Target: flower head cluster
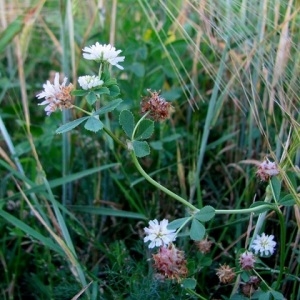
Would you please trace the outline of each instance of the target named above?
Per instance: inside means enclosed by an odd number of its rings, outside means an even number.
[[[94,75],[92,76],[87,75],[85,76],[81,76],[78,78],[78,82],[82,89],[87,90],[103,85],[104,82],[99,77]]]
[[[258,167],[258,169],[256,173],[259,178],[263,181],[268,181],[270,178],[271,177],[279,174],[279,171],[277,166],[275,162],[272,162],[270,161],[266,158]]]
[[[61,85],[59,82],[59,73],[56,73],[55,76],[53,84],[50,83],[50,81],[47,81],[46,84],[43,84],[44,91],[35,96],[39,99],[45,98],[45,100],[37,105],[47,105],[45,108],[46,114],[49,115],[58,109],[67,109],[72,107],[73,106],[72,101],[71,91],[73,90],[73,86],[74,85],[70,84],[66,87],[67,78],[65,77]]]
[[[107,63],[108,63],[115,66],[123,71],[123,67],[119,64],[119,62],[123,62],[125,58],[125,56],[118,56],[120,52],[123,52],[120,50],[116,50],[116,48],[109,44],[108,45],[104,44],[104,45],[99,44],[99,42],[96,42],[96,44],[89,47],[85,47],[83,50],[83,57],[88,60],[94,60],[98,62]]]
[[[255,254],[261,253],[260,254],[261,256],[266,255],[266,256],[271,255],[273,254],[275,249],[276,243],[277,242],[273,241],[274,237],[273,235],[267,235],[264,233],[261,234],[263,235],[257,235],[257,236],[254,240],[250,248],[254,250]]]
[[[144,230],[146,234],[146,236],[144,239],[145,244],[146,242],[151,241],[151,242],[148,247],[151,248],[157,247],[166,246],[170,243],[176,239],[176,235],[175,230],[171,230],[167,229],[168,222],[169,221],[165,219],[160,222],[159,221],[155,219],[156,220],[151,220],[149,223],[149,228],[145,227]]]
[[[153,120],[158,121],[162,121],[168,119],[173,111],[173,106],[158,94],[160,93],[155,91],[153,93],[150,89],[146,90],[150,93],[150,96],[144,97],[141,103],[141,111],[144,115],[144,113],[149,112],[149,115]]]
[[[220,265],[220,266],[217,270],[216,275],[218,276],[221,283],[226,283],[224,284],[230,283],[234,280],[235,276],[234,268],[232,268],[228,265],[224,264],[225,265]]]
[[[188,270],[186,264],[187,263],[184,257],[184,252],[177,249],[171,242],[168,247],[161,247],[158,253],[153,255],[154,262],[154,266],[160,274],[170,279],[177,279],[179,282],[182,277],[183,278],[187,276]]]
[[[255,261],[256,261],[253,253],[249,251],[246,251],[240,255],[239,261],[242,268],[242,269],[246,270],[250,270],[254,268]]]

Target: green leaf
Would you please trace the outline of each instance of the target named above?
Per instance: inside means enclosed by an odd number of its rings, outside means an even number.
[[[83,117],[70,122],[63,125],[59,127],[56,131],[57,134],[61,134],[62,133],[67,132],[73,129],[83,122],[89,118],[91,117],[87,116],[85,117]]]
[[[203,239],[205,235],[206,230],[202,223],[195,219],[193,219],[192,222],[190,230],[190,237],[192,240],[199,241]]]
[[[134,128],[135,124],[134,121],[134,117],[132,113],[128,110],[122,110],[119,117],[119,123],[122,127],[127,136],[130,138],[132,137],[132,135]]]
[[[135,137],[136,140],[145,139],[150,138],[154,131],[154,122],[151,120],[145,119],[141,121],[136,132]]]
[[[146,156],[150,154],[150,148],[147,142],[145,141],[133,141],[132,144],[134,152],[137,157],[142,157]]]
[[[96,96],[95,92],[91,91],[87,94],[86,98],[87,102],[91,105],[93,105],[97,100],[97,94]]]
[[[111,216],[128,218],[139,219],[147,219],[145,215],[138,213],[127,211],[120,210],[102,207],[90,206],[82,205],[76,205],[74,206],[68,206],[70,209],[76,211],[84,213],[99,215]]]
[[[102,115],[106,113],[114,110],[123,100],[118,98],[119,99],[116,99],[110,102],[106,105],[101,108],[93,113],[94,117],[96,115]]]
[[[119,89],[118,85],[113,85],[109,86],[110,95],[111,97],[115,97],[119,95],[120,93],[120,87]]]
[[[171,230],[172,229],[176,229],[183,225],[186,222],[191,218],[188,217],[184,217],[186,218],[181,218],[174,220],[168,224],[167,228]]]
[[[204,206],[200,211],[195,214],[195,218],[200,221],[202,222],[206,222],[212,219],[215,215],[215,209],[213,207],[209,206]]]
[[[99,120],[99,117],[100,116],[91,116],[87,121],[84,126],[85,128],[86,129],[90,131],[96,132],[103,129],[104,126],[103,123]]]
[[[280,199],[278,203],[281,205],[286,206],[292,206],[296,204],[296,202],[293,195],[289,194]]]
[[[25,23],[24,22],[24,16],[22,15],[18,17],[13,21],[11,22],[10,23],[0,34],[0,53],[3,52],[3,51],[6,47],[13,39],[17,34],[19,34],[24,27]]]
[[[188,289],[195,289],[197,282],[195,279],[191,278],[186,278],[182,280],[181,283],[182,287]]]
[[[88,94],[90,92],[87,90],[73,90],[71,93],[71,95],[76,96],[84,96]]]
[[[145,68],[143,64],[138,62],[134,62],[130,67],[129,70],[133,72],[136,76],[142,78],[140,77],[144,77],[145,72]]]
[[[158,150],[163,150],[163,143],[160,141],[151,141],[150,144],[153,149]]]
[[[106,87],[100,87],[100,88],[93,90],[95,94],[99,95],[99,96],[103,94],[110,94],[110,92],[108,88]]]
[[[280,198],[281,184],[280,180],[275,176],[272,176],[271,181],[270,183],[274,199],[277,201],[279,201]]]
[[[117,80],[114,78],[110,78],[106,81],[105,81],[104,85],[105,83],[105,86],[116,85],[117,84]]]
[[[263,291],[259,291],[259,295],[258,299],[261,300],[270,300],[270,295],[271,297],[270,291],[265,292]]]
[[[284,294],[282,294],[279,292],[272,290],[271,289],[271,293],[275,300],[284,300],[285,299],[283,295]]]
[[[231,296],[230,299],[231,300],[248,300],[249,298],[242,295],[236,294],[235,294]]]
[[[12,215],[2,210],[0,210],[0,216],[27,234],[31,236],[42,243],[42,244],[51,249],[62,255],[63,255],[63,253],[60,247],[53,242],[50,238],[44,236],[31,227],[26,224]]]

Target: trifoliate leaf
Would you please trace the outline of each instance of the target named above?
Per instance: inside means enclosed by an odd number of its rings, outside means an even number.
[[[91,91],[87,94],[86,98],[87,102],[91,105],[93,105],[97,100],[97,95],[92,91]]]
[[[184,217],[186,218],[181,218],[174,220],[168,224],[167,228],[171,230],[172,229],[176,229],[180,227],[191,218],[187,217]]]
[[[209,206],[204,206],[202,209],[195,214],[195,218],[200,221],[202,222],[206,222],[212,219],[215,215],[215,209],[213,207]]]
[[[147,139],[153,134],[154,130],[154,122],[151,120],[145,119],[141,121],[138,127],[137,131],[135,135],[135,138],[136,140]]]
[[[286,206],[293,206],[296,202],[293,195],[289,194],[280,199],[278,203],[281,205]]]
[[[106,113],[114,110],[123,100],[118,98],[119,99],[116,99],[112,101],[111,101],[106,105],[99,109],[93,113],[94,117],[96,115],[102,115]]]
[[[117,80],[115,78],[112,78],[108,79],[107,82],[106,80],[104,84],[106,85],[104,86],[116,85],[117,84]]]
[[[134,121],[134,117],[132,113],[128,110],[122,110],[119,117],[119,123],[122,127],[127,136],[130,138],[132,137],[132,135],[134,128],[135,124]]]
[[[83,117],[70,122],[63,125],[59,127],[56,131],[57,134],[61,134],[62,133],[67,132],[73,129],[83,122],[89,118],[89,116],[85,117]]]
[[[98,88],[92,91],[99,96],[103,94],[110,94],[110,92],[108,88],[106,87],[102,87]]]
[[[150,154],[150,148],[147,142],[145,141],[133,141],[132,144],[133,149],[136,156],[138,157],[142,157],[146,156]]]
[[[76,96],[84,96],[88,94],[90,92],[86,90],[73,90],[71,93],[71,95]]]
[[[190,230],[190,237],[192,240],[199,241],[203,239],[205,235],[206,230],[202,223],[195,219],[193,219],[192,222]]]
[[[182,280],[181,283],[182,287],[188,289],[193,289],[191,290],[195,289],[197,282],[195,279],[191,278],[186,278]]]
[[[270,182],[273,195],[274,199],[277,201],[279,201],[280,198],[281,184],[280,180],[275,176],[274,175],[271,179],[271,182]]]
[[[85,128],[86,129],[90,131],[96,132],[100,130],[104,127],[103,123],[100,121],[98,116],[94,117],[96,116],[91,116],[87,121],[84,126]]]
[[[119,89],[118,85],[111,85],[110,87],[109,85],[109,89],[110,95],[111,97],[115,97],[119,95],[120,93],[120,87]]]

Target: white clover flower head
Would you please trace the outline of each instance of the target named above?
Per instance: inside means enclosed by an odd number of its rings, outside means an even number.
[[[277,242],[273,241],[274,237],[273,235],[267,235],[264,233],[261,234],[263,235],[257,235],[257,236],[254,240],[250,248],[251,248],[254,250],[255,254],[259,254],[259,252],[261,256],[266,256],[271,255],[273,254],[275,249],[276,243]]]
[[[144,230],[146,234],[146,236],[144,239],[145,244],[146,242],[151,241],[151,242],[148,247],[151,248],[157,247],[166,246],[170,243],[176,239],[176,230],[171,230],[167,229],[168,221],[169,220],[163,219],[160,223],[159,221],[155,219],[156,220],[151,220],[149,223],[149,228],[145,227]]]
[[[72,99],[71,92],[73,88],[73,87],[72,83],[67,86],[66,87],[67,78],[65,77],[61,85],[59,82],[59,73],[56,73],[55,75],[53,84],[51,84],[49,80],[44,84],[43,85],[44,91],[35,96],[39,99],[45,98],[45,100],[37,105],[47,105],[44,110],[45,110],[47,115],[49,115],[57,109],[70,108],[73,106],[72,103]]]
[[[78,82],[82,89],[87,90],[103,85],[104,82],[99,77],[94,75],[92,76],[87,75],[85,76],[81,76],[78,78]]]
[[[119,66],[119,62],[123,62],[125,58],[125,56],[117,56],[123,51],[119,50],[116,50],[116,48],[109,44],[105,45],[107,44],[102,45],[97,42],[96,43],[96,44],[89,47],[85,47],[82,51],[87,53],[83,53],[83,57],[88,60],[94,60],[100,62],[106,62],[117,67],[118,68],[122,70],[124,69],[120,64]]]

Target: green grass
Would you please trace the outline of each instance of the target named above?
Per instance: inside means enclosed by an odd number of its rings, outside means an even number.
[[[34,0],[10,3],[0,0],[0,176],[0,261],[3,272],[0,276],[1,299],[231,299],[249,299],[242,295],[240,281],[247,281],[244,273],[231,284],[220,284],[215,270],[225,263],[239,270],[238,253],[247,248],[255,230],[275,235],[276,254],[263,260],[256,270],[263,281],[260,287],[266,300],[273,289],[290,300],[299,298],[299,248],[300,208],[299,187],[300,143],[299,108],[300,66],[299,1],[285,0],[254,1],[250,0],[162,1],[125,0],[103,1],[102,7],[97,6],[96,1],[56,0]],[[112,43],[125,57],[122,71],[114,67],[110,70],[118,83],[123,101],[116,109],[100,116],[106,131],[90,132],[82,125],[60,135],[54,133],[62,124],[86,116],[82,110],[56,111],[48,117],[36,97],[45,82],[53,78],[55,72],[63,73],[75,85],[79,76],[98,74],[97,63],[82,59],[82,49],[97,42],[104,44]],[[175,281],[157,279],[151,258],[155,250],[149,250],[143,242],[143,228],[148,226],[149,220],[166,218],[170,221],[189,216],[193,207],[200,208],[211,205],[216,211],[215,217],[204,223],[208,237],[214,242],[210,253],[202,254],[188,237],[188,228],[184,228],[176,242],[177,247],[185,251],[189,278],[195,279],[195,288],[183,287]],[[148,95],[147,89],[156,90],[175,107],[170,120],[154,123],[154,133],[148,140],[151,154],[138,159],[121,145],[128,139],[118,121],[122,110],[130,110],[138,123],[142,97]],[[259,214],[244,213],[253,203],[268,199],[267,183],[262,182],[255,175],[257,164],[266,157],[279,165],[280,174],[272,182],[271,206],[260,225]],[[91,110],[84,98],[76,97],[76,105],[87,112]],[[103,96],[103,101],[98,109],[109,102],[108,96]],[[274,299],[284,299],[275,292]],[[107,133],[114,133],[114,141]]]

